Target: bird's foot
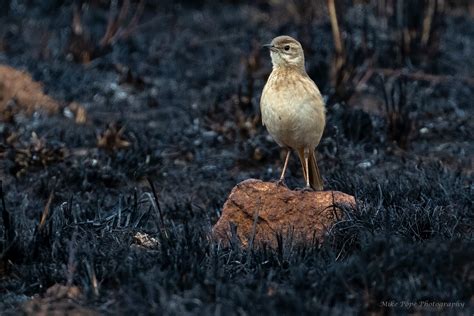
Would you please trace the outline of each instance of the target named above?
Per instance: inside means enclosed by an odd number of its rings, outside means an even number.
[[[304,192],[315,192],[315,190],[310,186],[306,186],[302,188],[298,188],[294,189],[297,191]]]
[[[277,187],[280,186],[287,187],[286,183],[285,183],[284,179],[279,178],[281,179],[273,181],[276,185]]]

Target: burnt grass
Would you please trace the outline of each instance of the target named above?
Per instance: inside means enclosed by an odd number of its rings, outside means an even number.
[[[406,2],[402,13],[383,18],[378,12],[377,1],[366,3],[346,1],[338,9],[347,60],[340,74],[347,75],[338,86],[331,79],[334,45],[325,1],[265,2],[214,1],[146,2],[135,27],[101,46],[111,9],[107,0],[62,4],[53,0],[34,5],[29,1],[0,1],[0,63],[29,72],[35,80],[42,82],[47,93],[61,102],[61,111],[50,116],[39,111],[30,116],[20,112],[0,123],[2,180],[0,238],[2,262],[0,272],[0,313],[20,313],[25,302],[56,284],[80,287],[83,297],[76,303],[104,314],[286,314],[434,313],[473,314],[473,181],[474,17],[468,13],[468,1],[447,1],[445,7],[436,9],[428,41],[422,45],[421,32],[427,1]],[[259,47],[281,33],[295,36],[304,44],[308,71],[327,99],[328,124],[318,151],[326,188],[355,195],[359,202],[356,210],[347,210],[346,219],[334,227],[323,244],[297,244],[282,235],[278,249],[222,247],[207,238],[233,185],[251,177],[270,181],[277,177],[284,158],[259,121],[259,96],[271,68],[268,53]],[[292,156],[287,184],[293,188],[303,185],[296,156]],[[77,124],[68,104],[75,101],[87,111],[86,123]],[[159,242],[152,247],[140,246],[134,235],[144,232]],[[463,307],[422,306],[422,302],[461,302]],[[131,2],[126,23],[130,20],[140,3]],[[82,28],[82,33],[73,29],[74,10]],[[402,28],[411,31],[411,39],[402,38]],[[111,140],[97,146],[107,132]],[[408,308],[400,302],[419,303]]]

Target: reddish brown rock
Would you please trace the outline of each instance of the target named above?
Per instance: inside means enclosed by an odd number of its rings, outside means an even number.
[[[238,184],[233,189],[224,205],[222,215],[213,228],[212,233],[213,238],[226,246],[236,236],[243,246],[248,246],[254,234],[254,245],[260,245],[264,243],[274,247],[277,243],[277,236],[280,235],[284,238],[291,238],[295,241],[311,242],[316,238],[321,242],[326,231],[339,219],[343,217],[341,207],[355,207],[355,200],[353,196],[337,191],[293,191],[283,186],[279,186],[275,183],[249,179]]]

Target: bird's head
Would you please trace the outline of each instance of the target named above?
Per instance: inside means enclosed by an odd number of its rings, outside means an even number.
[[[303,49],[301,45],[298,41],[293,38],[289,36],[278,36],[272,40],[270,44],[262,45],[269,48],[272,61],[273,67],[286,67],[291,66],[304,69],[304,54]]]

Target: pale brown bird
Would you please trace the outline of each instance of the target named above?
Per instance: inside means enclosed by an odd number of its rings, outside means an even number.
[[[264,45],[269,48],[273,67],[272,71],[263,90],[260,105],[263,124],[276,142],[288,150],[279,182],[283,184],[290,154],[292,149],[298,153],[306,182],[306,186],[318,190],[323,190],[323,182],[316,162],[315,148],[319,143],[325,127],[325,105],[321,93],[316,85],[306,73],[304,54],[301,44],[293,38],[288,36],[280,36],[273,39],[270,44]]]

